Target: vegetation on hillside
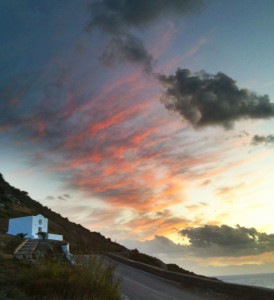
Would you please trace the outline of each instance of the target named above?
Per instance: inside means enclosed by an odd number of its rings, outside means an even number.
[[[34,296],[38,299],[99,299],[111,299],[115,300],[121,299],[120,294],[119,283],[114,280],[114,268],[110,265],[106,265],[101,261],[95,258],[93,258],[88,264],[72,266],[67,264],[62,264],[54,262],[46,262],[43,264],[25,266],[21,271],[18,283],[21,287],[23,286],[28,295]]]
[[[136,249],[132,249],[134,250],[130,250],[123,254],[123,256],[134,261],[140,262],[149,265],[169,271],[178,273],[186,275],[197,276],[201,277],[206,278],[205,276],[195,274],[194,272],[188,271],[182,268],[175,264],[167,264],[163,263],[160,259],[157,258],[140,252]]]
[[[134,250],[129,250],[126,254],[126,256],[128,259],[150,265],[155,267],[167,269],[165,267],[165,264],[159,259],[155,257],[150,256],[146,254],[141,253],[136,249],[132,249]]]
[[[119,286],[119,282],[114,279],[114,269],[113,265],[108,264],[94,256],[91,256],[88,262],[83,263],[73,266],[62,260],[56,260],[55,257],[40,260],[35,264],[15,261],[12,256],[13,250],[13,246],[17,246],[22,239],[15,237],[0,235],[1,240],[0,249],[0,299],[29,300],[34,299],[57,300],[69,299],[73,300],[80,299],[96,299],[101,300],[111,299],[116,300],[121,299]]]
[[[175,264],[166,264],[168,272],[169,271],[174,272],[186,275],[197,276],[195,273],[188,271],[182,268]],[[198,275],[200,276],[198,277],[206,277],[204,276]]]

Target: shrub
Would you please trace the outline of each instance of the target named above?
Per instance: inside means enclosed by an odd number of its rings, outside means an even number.
[[[46,239],[47,233],[42,231],[40,232],[37,233],[37,234],[39,237],[40,238],[44,240]]]
[[[27,233],[19,233],[15,235],[19,237],[21,238],[25,238],[27,235]]]
[[[163,267],[163,265],[162,261],[155,257],[150,256],[139,252],[137,249],[133,249],[128,252],[128,258],[132,260],[147,264],[153,266],[161,268]]]
[[[77,260],[77,266],[72,266],[67,264],[48,262],[41,264],[26,266],[23,271],[20,277],[20,284],[26,288],[27,295],[35,296],[35,299],[84,299],[107,299],[116,300],[120,299],[120,293],[119,282],[114,279],[114,266],[94,256],[86,256]]]

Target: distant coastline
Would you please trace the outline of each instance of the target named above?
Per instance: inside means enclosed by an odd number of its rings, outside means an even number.
[[[260,274],[251,274],[235,275],[217,276],[217,278],[225,282],[251,286],[262,287],[267,288],[274,289],[274,273],[262,273]]]

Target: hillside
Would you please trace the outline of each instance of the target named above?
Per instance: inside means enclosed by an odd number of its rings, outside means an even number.
[[[76,254],[106,251],[113,252],[120,252],[127,249],[126,248],[114,242],[97,232],[91,232],[79,224],[76,224],[63,217],[49,208],[42,205],[29,197],[27,192],[18,189],[12,186],[4,180],[4,179],[0,172],[0,233],[6,233],[8,229],[8,219],[25,216],[41,214],[49,219],[49,232],[54,233],[61,234],[64,236],[64,240],[70,243],[71,251]]]
[[[49,219],[49,232],[63,235],[65,241],[70,243],[70,249],[73,254],[85,254],[103,252],[111,252],[119,255],[131,260],[150,265],[158,268],[183,274],[200,276],[183,269],[173,264],[166,264],[157,258],[141,253],[137,249],[129,250],[125,247],[106,238],[101,234],[97,232],[92,232],[85,228],[80,224],[76,224],[63,217],[49,208],[42,205],[38,202],[30,198],[27,192],[23,191],[11,186],[0,173],[0,238],[8,231],[8,222],[9,218],[13,218],[41,214]]]

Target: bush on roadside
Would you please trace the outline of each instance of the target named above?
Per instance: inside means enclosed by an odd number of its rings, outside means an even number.
[[[141,253],[136,249],[132,249],[134,250],[130,250],[127,254],[127,258],[132,260],[150,265],[155,267],[162,268],[163,266],[163,262],[159,259],[155,257]]]
[[[80,299],[117,300],[121,298],[119,285],[118,281],[114,279],[114,266],[99,259],[94,256],[77,265],[73,266],[67,264],[61,263],[46,262],[42,264],[30,265],[24,267],[19,279],[21,287],[25,289],[27,294],[37,299]]]

